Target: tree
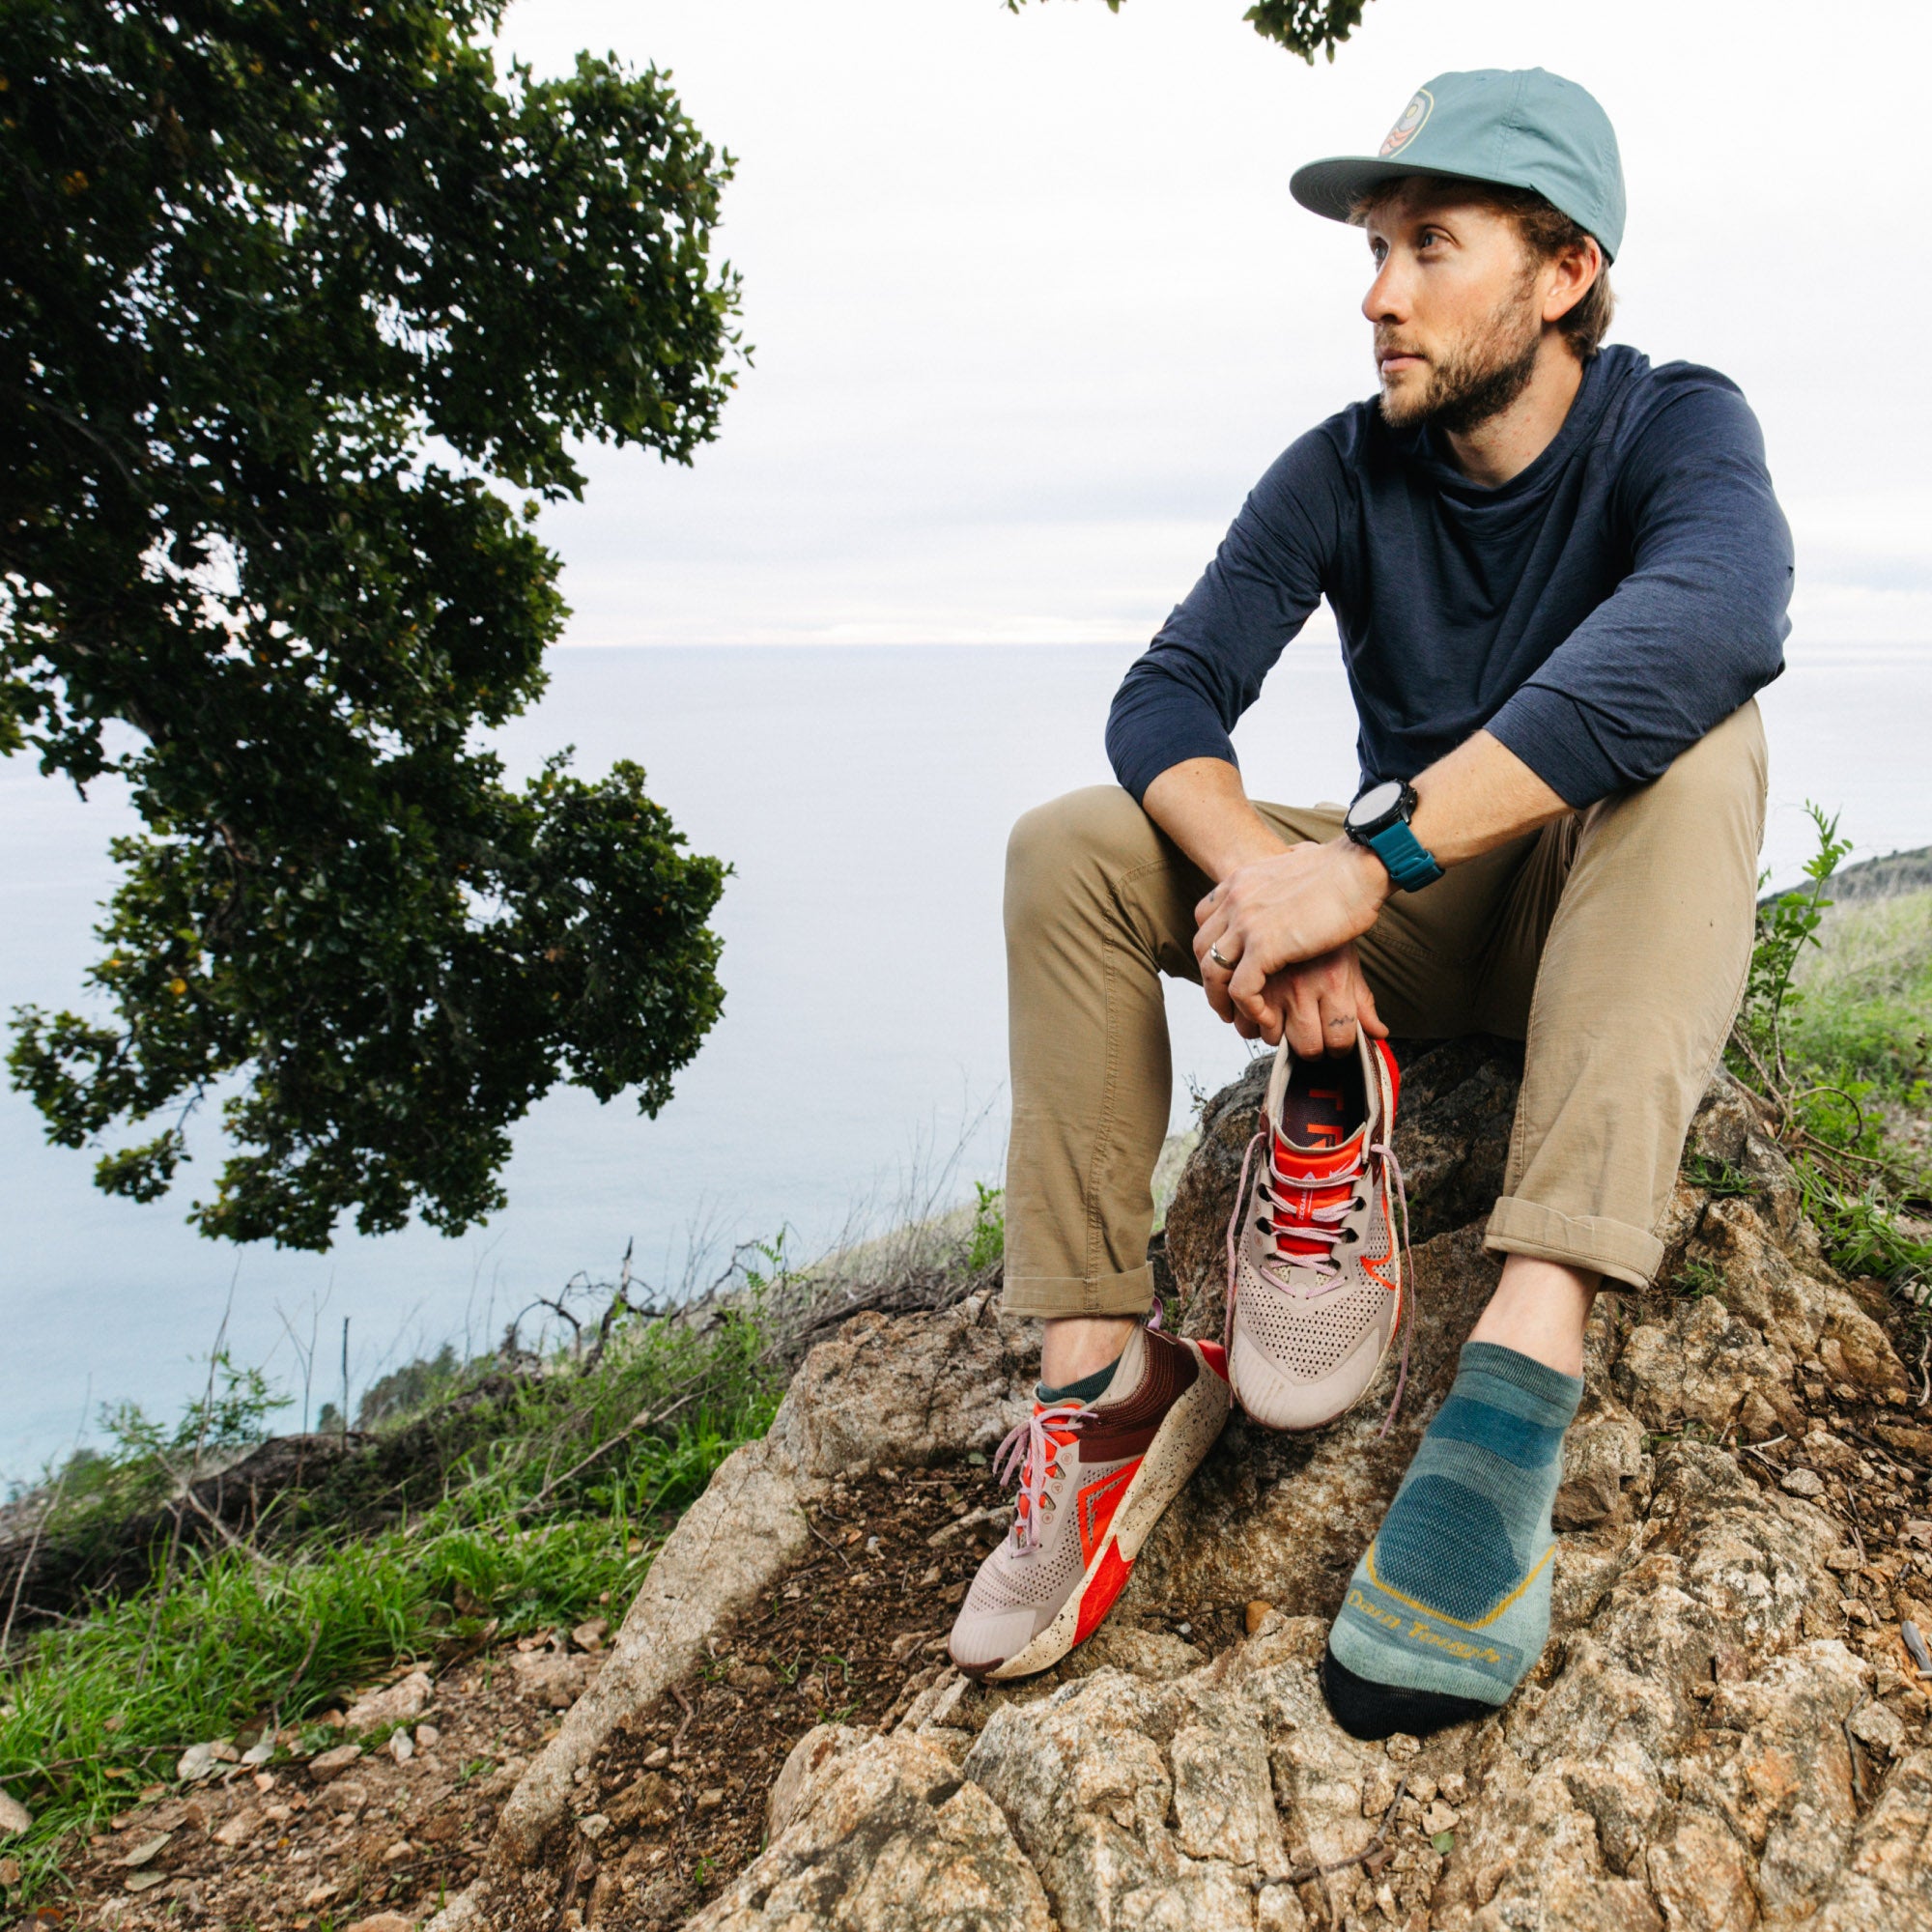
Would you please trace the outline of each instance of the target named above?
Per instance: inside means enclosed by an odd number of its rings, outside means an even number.
[[[1318,49],[1332,63],[1337,44],[1347,40],[1361,20],[1367,0],[1256,0],[1243,16],[1262,37],[1273,40],[1312,64]],[[1017,13],[1024,0],[1005,0],[1009,12]],[[1110,12],[1118,13],[1123,0],[1105,0]]]
[[[113,846],[124,872],[99,929],[108,952],[88,973],[107,1018],[20,1009],[11,1067],[64,1147],[125,1134],[96,1169],[107,1192],[148,1201],[175,1181],[195,1106],[219,1092],[236,1150],[189,1217],[208,1235],[324,1249],[344,1212],[371,1234],[421,1217],[453,1235],[499,1206],[510,1126],[559,1079],[657,1111],[722,1008],[711,914],[725,868],[689,852],[632,763],[585,782],[558,757],[521,790],[474,738],[531,703],[564,617],[556,560],[526,526],[540,501],[582,491],[573,441],[594,436],[684,462],[714,434],[738,354],[736,277],[710,247],[729,160],[700,139],[663,76],[582,56],[567,79],[497,74],[487,45],[501,0],[9,0],[0,13],[0,752],[38,751],[43,770],[79,784],[121,773],[148,830]]]

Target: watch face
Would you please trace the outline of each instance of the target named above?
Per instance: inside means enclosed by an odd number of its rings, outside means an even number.
[[[1385,781],[1371,787],[1356,799],[1347,813],[1347,824],[1359,828],[1367,827],[1385,817],[1401,804],[1404,785],[1398,781]]]

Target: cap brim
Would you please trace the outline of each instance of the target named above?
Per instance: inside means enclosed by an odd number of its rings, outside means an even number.
[[[1395,157],[1340,156],[1317,160],[1300,166],[1290,179],[1290,191],[1295,200],[1315,213],[1347,223],[1364,195],[1395,180],[1417,177],[1489,185],[1479,177],[1416,164]]]

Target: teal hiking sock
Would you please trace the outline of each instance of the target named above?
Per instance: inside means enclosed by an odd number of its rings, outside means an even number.
[[[1452,1393],[1431,1424],[1378,1533],[1355,1569],[1323,1659],[1323,1688],[1336,1721],[1357,1738],[1381,1738],[1400,1731],[1418,1736],[1501,1706],[1534,1664],[1547,1640],[1554,1542],[1549,1511],[1561,1477],[1561,1440],[1581,1398],[1582,1383],[1513,1350],[1472,1341],[1464,1346]]]
[[[1036,1400],[1046,1405],[1068,1401],[1091,1402],[1105,1392],[1111,1381],[1122,1358],[1118,1356],[1102,1368],[1084,1378],[1058,1387],[1051,1387],[1041,1382],[1036,1384]]]

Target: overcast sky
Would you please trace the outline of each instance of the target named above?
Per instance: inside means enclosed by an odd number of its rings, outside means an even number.
[[[1333,65],[1307,66],[1254,35],[1233,0],[1037,0],[1016,16],[988,0],[522,0],[509,13],[505,45],[551,71],[583,47],[667,68],[701,128],[739,158],[721,241],[745,276],[746,330],[756,351],[715,444],[688,471],[635,452],[594,454],[587,501],[550,514],[545,530],[566,556],[574,642],[1144,639],[1186,589],[1253,480],[1294,435],[1374,385],[1359,300],[1369,275],[1362,237],[1299,210],[1285,184],[1303,158],[1374,149],[1415,87],[1445,68],[1544,65],[1591,88],[1619,129],[1631,199],[1615,335],[1653,356],[1706,361],[1737,379],[1757,410],[1800,547],[1795,645],[1932,639],[1928,242],[1923,194],[1932,4],[1873,0],[1830,15],[1791,0],[1631,0],[1589,6],[1536,0],[1377,0]]]

